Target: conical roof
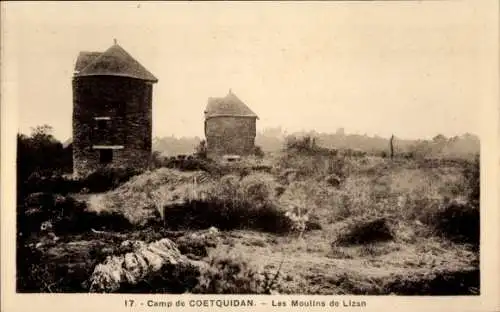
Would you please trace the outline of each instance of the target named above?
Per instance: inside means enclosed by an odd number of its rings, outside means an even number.
[[[96,76],[114,76],[127,77],[139,79],[152,82],[158,82],[157,78],[146,69],[118,44],[115,44],[103,53],[95,52],[82,52],[80,53],[75,65],[75,77]]]
[[[75,72],[79,72],[91,63],[96,59],[103,53],[101,52],[93,52],[83,51],[79,53],[75,66]]]
[[[225,97],[219,98],[212,97],[208,99],[208,103],[205,112],[205,118],[218,117],[223,116],[246,117],[251,117],[258,118],[258,116],[244,103],[230,90],[228,94]]]

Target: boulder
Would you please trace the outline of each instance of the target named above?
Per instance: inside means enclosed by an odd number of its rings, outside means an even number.
[[[125,242],[123,247],[136,248],[135,251],[116,256],[108,256],[104,262],[96,266],[89,280],[90,286],[90,292],[106,293],[119,291],[123,286],[128,287],[138,284],[139,282],[153,278],[158,274],[165,274],[163,269],[168,267],[168,274],[175,276],[180,273],[176,271],[185,271],[187,267],[196,267],[184,256],[183,256],[175,244],[170,240],[166,238],[149,244],[144,244],[136,242]]]

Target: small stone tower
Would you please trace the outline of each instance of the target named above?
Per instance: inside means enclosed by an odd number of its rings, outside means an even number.
[[[254,150],[255,139],[256,135],[256,121],[259,117],[230,90],[226,97],[218,98],[209,98],[205,113],[205,134],[206,138],[208,155],[212,156],[233,155],[240,155],[242,156],[251,154]]]
[[[76,62],[72,84],[73,88],[73,171],[74,177],[84,177],[96,169],[104,167],[126,167],[143,168],[147,166],[151,155],[152,143],[152,87],[158,80],[120,46],[116,43],[104,52],[80,52]]]

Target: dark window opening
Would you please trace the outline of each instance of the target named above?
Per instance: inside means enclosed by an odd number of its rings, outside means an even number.
[[[108,120],[100,119],[98,120],[97,121],[97,129],[99,130],[103,130],[108,128]]]
[[[100,151],[100,163],[103,164],[108,164],[112,162],[113,158],[113,150],[111,149],[103,149],[101,150]]]

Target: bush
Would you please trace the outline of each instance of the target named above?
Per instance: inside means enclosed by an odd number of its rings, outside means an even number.
[[[195,154],[198,158],[202,159],[206,159],[207,157],[208,151],[207,147],[206,142],[205,140],[202,140],[198,145],[195,150]]]
[[[210,183],[205,189],[199,188],[185,194],[182,203],[166,205],[163,215],[167,227],[175,229],[188,228],[202,228],[214,226],[224,230],[242,228],[276,232],[285,232],[289,227],[289,223],[284,215],[284,211],[279,208],[275,201],[276,183],[271,175],[260,173],[248,175],[242,178],[236,175],[225,175],[217,182]],[[196,192],[196,197],[188,197],[191,192]]]
[[[18,183],[18,201],[22,203],[28,195],[34,193],[49,193],[65,195],[72,193],[79,192],[83,185],[77,181],[65,178],[61,175],[36,171],[31,174],[27,179]]]
[[[53,174],[52,172],[36,171],[31,174],[26,180],[19,183],[18,192],[18,201],[22,203],[27,195],[34,193],[40,193],[59,194],[64,196],[71,193],[77,193],[86,188],[91,193],[105,192],[113,189],[126,182],[131,178],[141,173],[141,171],[133,168],[104,168],[95,171],[85,178],[81,180],[74,180],[66,178],[59,174]]]
[[[307,230],[312,230],[321,228],[316,211],[328,204],[326,202],[328,196],[328,191],[325,184],[319,183],[315,181],[297,181],[291,183],[279,199],[280,204],[286,212],[285,214],[291,224],[292,230],[298,233],[299,237]]]
[[[479,206],[480,200],[480,157],[478,153],[472,162],[467,162],[467,163],[463,171],[463,173],[466,183],[466,188],[468,197],[470,202],[475,206]]]
[[[110,254],[104,251],[103,244],[89,244],[85,246],[81,246],[82,250],[77,251],[64,249],[63,253],[71,258],[70,261],[61,255],[50,254],[27,243],[23,238],[17,245],[17,265],[16,284],[17,292],[26,293],[82,293],[87,292],[84,282],[89,277],[97,263]]]
[[[259,158],[263,158],[265,155],[261,147],[259,146],[255,146],[253,151],[253,155]]]
[[[162,162],[160,167],[175,169],[182,171],[203,171],[210,172],[217,171],[217,167],[215,163],[209,159],[205,157],[196,154],[193,156],[189,156],[185,157],[185,155],[178,155],[178,157],[170,157]]]
[[[83,187],[87,188],[90,192],[95,193],[108,191],[115,188],[131,179],[133,177],[141,173],[142,171],[132,168],[103,168],[95,171],[85,178],[81,183]]]
[[[278,184],[271,175],[263,173],[253,173],[242,178],[232,175],[224,176],[214,187],[210,192],[207,199],[209,210],[217,220],[217,227],[224,229],[231,228],[249,228],[266,231],[279,232],[289,231],[290,227],[290,223],[285,216],[285,211],[281,210],[276,200],[276,192]]]
[[[56,234],[77,233],[91,230],[92,229],[104,229],[121,231],[130,228],[131,224],[123,215],[112,212],[97,213],[97,212],[88,212],[85,202],[77,201],[71,197],[65,197],[60,195],[48,193],[36,193],[27,197],[25,204],[18,207],[17,221],[18,233],[24,236],[34,233],[40,232],[42,223],[48,221],[52,225],[52,229]]]
[[[278,287],[278,280],[280,273],[280,268],[273,274],[267,271],[262,270],[240,255],[232,253],[228,251],[221,251],[210,258],[210,266],[202,270],[198,280],[198,285],[193,289],[193,293],[204,294],[269,294]]]
[[[332,245],[338,245],[342,246],[349,245],[366,244],[376,242],[387,241],[393,239],[393,235],[386,218],[376,218],[367,220],[357,219],[353,219],[346,228],[342,230],[340,236],[339,234]]]
[[[466,202],[451,201],[451,202],[444,204],[444,207],[435,213],[430,223],[435,228],[436,232],[456,242],[467,243],[471,244],[478,248],[479,247],[480,233],[480,218],[479,207]]]
[[[150,163],[149,165],[150,169],[156,169],[162,167],[166,161],[166,157],[161,155],[161,153],[157,151],[154,151],[151,155]]]
[[[311,136],[304,136],[299,138],[292,136],[286,138],[284,150],[288,153],[300,155],[313,155],[332,156],[336,156],[338,151],[337,150],[329,149],[324,147],[320,147],[317,143],[317,139]]]
[[[480,273],[478,269],[473,270],[466,270],[460,271],[446,270],[429,273],[422,273],[413,275],[396,275],[383,282],[383,293],[391,293],[404,296],[446,296],[450,295],[454,296],[463,295],[479,295],[480,281]]]
[[[49,221],[53,224],[57,223],[72,214],[79,214],[81,206],[77,205],[75,201],[70,198],[63,197],[63,196],[50,193],[33,193],[28,196],[23,204],[18,206],[17,211],[17,229],[19,234],[24,235],[28,235],[31,233],[36,233],[40,231],[40,227],[43,222]]]
[[[286,153],[278,161],[277,167],[280,172],[285,172],[291,170],[296,171],[296,179],[306,179],[312,177],[325,177],[329,175],[335,175],[342,181],[348,177],[351,170],[352,164],[349,163],[347,159],[342,156],[307,155],[301,155]]]
[[[277,233],[284,233],[289,231],[291,227],[289,220],[285,217],[284,213],[276,207],[272,206],[264,206],[256,208],[247,203],[231,203],[218,200],[209,201],[191,201],[175,206],[169,206],[165,207],[165,226],[169,229],[174,230],[201,229],[214,226],[222,230],[245,229],[251,229]]]
[[[426,225],[433,234],[444,237],[456,242],[473,244],[472,245],[479,247],[480,229],[480,216],[479,205],[472,201],[459,197],[453,200],[446,198],[432,198],[421,196],[420,198],[411,200],[407,205],[404,218],[410,221],[417,220]]]

